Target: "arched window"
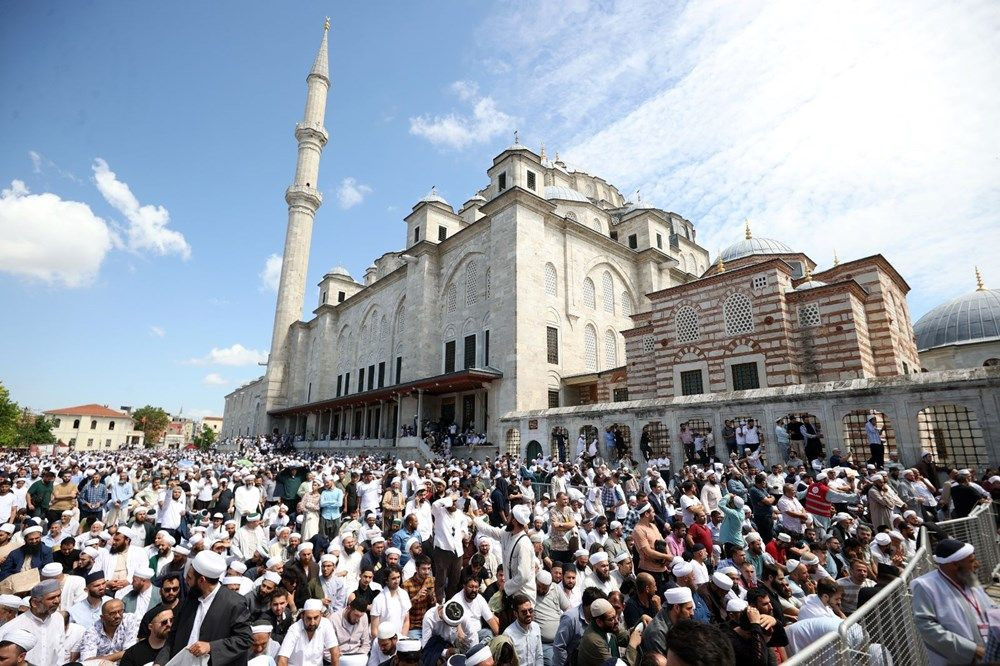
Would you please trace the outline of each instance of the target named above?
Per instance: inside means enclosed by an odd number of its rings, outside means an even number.
[[[1000,358],[988,358],[983,362],[983,367],[993,367],[1000,366]]]
[[[621,309],[622,315],[627,316],[631,316],[633,312],[632,302],[631,298],[627,292],[622,292],[621,297]]]
[[[457,309],[457,288],[453,283],[449,288],[446,294],[446,305],[448,314],[454,314]]]
[[[592,220],[592,228],[599,233],[603,233],[603,229],[602,224],[600,219],[595,216]]]
[[[752,308],[749,298],[740,293],[733,293],[726,301],[723,308],[723,312],[726,324],[726,330],[728,335],[735,335],[745,333],[752,333],[754,329]]]
[[[592,325],[588,324],[585,329],[584,334],[584,350],[585,364],[588,371],[597,371],[598,367],[597,358],[597,334],[595,329]]]
[[[511,427],[506,433],[505,439],[506,451],[509,456],[516,457],[520,456],[520,434],[518,430]]]
[[[617,355],[617,341],[616,334],[611,330],[606,330],[604,338],[604,357],[605,369],[614,368],[618,366]]]
[[[402,334],[405,330],[405,317],[404,310],[401,306],[397,314],[397,319],[396,323],[397,335]]]
[[[114,430],[115,426],[115,422],[114,421],[110,421],[109,424],[109,430]]]
[[[687,264],[689,272],[693,274],[697,271],[697,262],[695,257],[693,253],[688,253],[687,258]]]
[[[603,308],[606,312],[613,313],[614,311],[614,283],[610,271],[605,271],[602,276],[602,292]]]
[[[678,343],[690,342],[698,340],[700,336],[699,323],[698,316],[694,309],[689,306],[684,306],[679,309],[676,316],[676,332]]]
[[[92,430],[96,430],[97,428],[97,420],[92,420],[90,425],[90,429]]]
[[[546,263],[544,269],[544,285],[546,294],[552,296],[557,296],[557,271],[553,264],[549,263]]]
[[[679,267],[681,271],[687,272],[687,263],[685,258],[682,254],[678,256]]]
[[[577,217],[575,213],[571,211],[570,211],[566,213],[566,219],[569,220],[576,222],[577,221]]]
[[[466,270],[466,302],[467,306],[475,305],[479,299],[479,268],[477,263],[473,261],[468,263]]]
[[[596,309],[596,293],[595,286],[592,280],[588,276],[583,283],[583,302],[585,307],[592,309]]]
[[[388,329],[388,324],[387,319],[385,315],[383,315],[380,322],[379,341],[385,341],[388,337],[389,332]]]

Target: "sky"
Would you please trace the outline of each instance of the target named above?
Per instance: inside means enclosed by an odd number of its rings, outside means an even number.
[[[304,318],[316,306],[319,279],[340,264],[359,280],[372,259],[403,246],[406,212],[434,186],[456,207],[486,184],[486,169],[518,131],[521,142],[613,183],[624,195],[679,214],[695,223],[699,240],[712,254],[741,238],[746,219],[757,236],[778,239],[808,254],[819,266],[878,253],[886,255],[913,288],[908,299],[914,320],[938,303],[974,289],[973,265],[979,265],[989,286],[999,285],[1000,205],[1000,4],[988,1],[855,3],[614,1],[363,3],[245,1],[206,3],[0,2],[0,304],[0,379],[19,403],[41,410],[93,402],[112,406],[153,404],[192,417],[221,414],[225,394],[261,374],[269,343],[287,214],[283,194],[295,171],[294,126],[302,117],[308,73],[329,14],[331,87],[325,121],[331,137],[322,157],[319,186],[325,198],[314,226]]]

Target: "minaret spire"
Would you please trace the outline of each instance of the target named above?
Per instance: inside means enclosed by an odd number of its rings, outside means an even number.
[[[986,287],[978,267],[977,265],[975,268],[975,273],[977,285],[977,291],[985,291]]]
[[[750,227],[749,220],[745,218],[745,239],[749,240],[750,239],[752,238],[752,235]]]
[[[286,405],[289,399],[284,381],[289,351],[287,341],[290,326],[302,317],[304,302],[313,223],[316,213],[322,202],[322,196],[317,185],[321,153],[328,140],[328,133],[324,126],[325,112],[330,83],[328,60],[328,43],[329,19],[326,19],[321,43],[307,78],[307,97],[302,121],[295,126],[295,135],[298,145],[298,157],[293,182],[286,190],[285,197],[288,207],[288,218],[282,265],[277,297],[271,346],[267,366],[264,411]]]

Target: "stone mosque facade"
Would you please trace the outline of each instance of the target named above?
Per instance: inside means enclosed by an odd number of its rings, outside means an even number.
[[[827,445],[852,446],[869,414],[904,433],[895,401],[871,396],[959,391],[947,398],[974,416],[961,416],[962,450],[977,460],[997,462],[998,456],[975,453],[986,436],[1000,442],[1000,373],[991,368],[945,380],[924,375],[905,298],[910,287],[886,259],[877,254],[820,269],[801,249],[753,235],[748,222],[743,236],[713,260],[697,240],[695,225],[679,215],[629,200],[612,184],[515,142],[492,159],[482,188],[456,209],[433,188],[406,216],[402,248],[382,255],[357,280],[339,266],[326,273],[317,288],[312,319],[301,321],[313,218],[322,201],[316,186],[320,158],[327,136],[323,124],[329,82],[326,32],[309,77],[305,118],[296,128],[300,156],[293,183],[286,192],[290,217],[266,375],[226,395],[223,436],[290,433],[312,448],[327,449],[395,447],[430,456],[410,430],[428,423],[485,432],[493,448],[531,457],[554,450],[552,442],[614,425],[625,426],[636,450],[641,431],[662,454],[678,454],[675,435],[681,424],[720,431],[725,418],[755,415],[772,435],[774,419],[791,413],[826,427]],[[902,434],[899,448],[929,446],[952,436],[929,422]],[[953,458],[944,441],[935,451],[943,462]]]

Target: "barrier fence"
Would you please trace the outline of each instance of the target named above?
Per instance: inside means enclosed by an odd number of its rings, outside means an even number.
[[[922,528],[919,548],[900,576],[842,622],[837,632],[831,632],[787,660],[783,666],[813,665],[830,666],[851,666],[862,663],[872,666],[923,665],[928,663],[927,651],[915,625],[910,588],[910,581],[934,569],[928,531]],[[968,517],[936,523],[940,532],[973,545],[981,565],[978,578],[987,586],[1000,563],[1000,549],[992,504],[984,504],[977,507]]]

